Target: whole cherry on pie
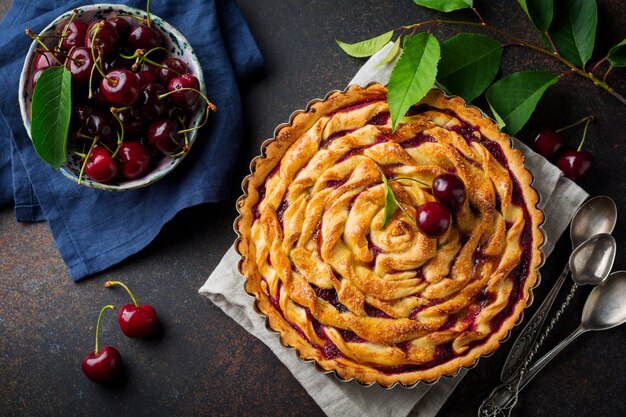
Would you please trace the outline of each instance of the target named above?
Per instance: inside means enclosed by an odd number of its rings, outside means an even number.
[[[441,236],[449,229],[451,221],[449,210],[442,203],[436,202],[428,202],[417,207],[416,216],[416,222],[419,229],[426,235],[433,238]]]
[[[450,173],[444,173],[435,177],[432,182],[432,192],[434,197],[441,203],[451,210],[457,209],[462,206],[466,199],[466,194],[465,185],[462,179],[458,175]]]

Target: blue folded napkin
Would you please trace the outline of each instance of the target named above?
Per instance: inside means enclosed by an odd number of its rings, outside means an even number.
[[[16,220],[23,222],[47,221],[59,250],[74,281],[110,267],[142,249],[153,240],[165,223],[186,207],[227,198],[232,188],[233,172],[242,138],[242,108],[238,84],[252,76],[262,65],[262,57],[235,0],[151,1],[151,12],[172,24],[189,40],[203,67],[208,97],[219,109],[211,115],[210,123],[202,129],[190,153],[173,172],[151,186],[137,190],[118,193],[107,192],[76,185],[41,160],[37,155],[23,126],[18,105],[18,83],[23,62],[31,41],[23,32],[28,26],[37,33],[61,13],[88,2],[59,0],[16,1],[0,24],[0,131],[0,207],[14,202]],[[122,3],[145,9],[145,0],[130,0]]]

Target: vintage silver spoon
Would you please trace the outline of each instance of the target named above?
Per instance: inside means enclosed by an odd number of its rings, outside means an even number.
[[[512,347],[506,360],[501,373],[501,381],[506,381],[519,371],[528,358],[553,303],[570,271],[571,264],[569,261],[563,271],[542,303],[519,335]],[[574,250],[592,236],[602,233],[612,233],[617,219],[617,209],[613,200],[606,196],[598,196],[588,200],[577,210],[572,219],[570,230],[570,236]],[[566,301],[559,311],[563,312],[577,288],[575,283]],[[560,313],[555,321],[559,319]]]
[[[540,359],[520,376],[516,376],[515,380],[502,384],[493,391],[489,398],[489,402],[484,402],[479,409],[479,416],[495,416],[511,410],[516,401],[516,394],[524,388],[559,352],[580,335],[588,331],[598,331],[613,328],[626,322],[626,271],[618,271],[609,275],[609,277],[593,289],[589,295],[583,309],[582,317],[580,326],[571,334]]]

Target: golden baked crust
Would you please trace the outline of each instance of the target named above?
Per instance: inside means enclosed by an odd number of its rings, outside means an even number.
[[[280,333],[282,344],[296,348],[301,359],[316,361],[323,369],[335,371],[342,379],[354,378],[363,384],[408,385],[456,374],[461,367],[471,366],[479,357],[493,351],[518,320],[529,299],[542,259],[542,212],[536,208],[539,197],[531,186],[532,176],[524,167],[522,153],[511,148],[510,138],[499,131],[493,121],[455,97],[449,98],[435,88],[411,109],[392,133],[384,85],[372,84],[365,88],[352,86],[310,106],[306,111],[297,113],[265,147],[263,156],[253,161],[252,174],[244,182],[245,195],[238,202],[239,217],[235,225],[240,235],[236,248],[242,257],[239,270],[246,276],[246,291],[255,297],[258,310],[268,317],[269,326]],[[469,198],[452,216],[452,225],[444,235],[434,240],[421,233],[414,222],[416,206],[434,200],[429,189],[415,182],[397,181],[389,183],[402,206],[382,230],[384,199],[383,173],[387,178],[412,177],[430,185],[434,177],[449,170],[463,178]]]

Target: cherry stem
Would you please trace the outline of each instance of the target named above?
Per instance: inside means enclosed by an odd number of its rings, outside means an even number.
[[[405,177],[396,177],[398,178],[394,178],[387,181],[390,182],[403,180],[407,180],[416,182],[428,188],[431,188],[431,186],[426,183],[423,182],[413,178]]]
[[[104,287],[110,287],[116,285],[122,286],[127,292],[131,298],[135,306],[135,307],[139,307],[139,305],[136,299],[133,294],[127,286],[123,283],[119,281],[106,281],[104,285],[106,286]]]
[[[56,56],[43,41],[40,40],[41,36],[34,33],[30,28],[26,28],[25,31],[27,35],[33,39],[40,45],[43,47],[45,52],[50,52],[54,60],[61,66],[64,66]]]
[[[132,107],[128,106],[125,106],[127,107],[118,108],[112,107],[111,106],[110,111],[119,124],[120,125],[121,133],[117,133],[117,145],[116,149],[112,155],[111,157],[114,158],[116,157],[123,142],[124,136],[124,128],[123,124],[119,118],[118,113],[128,109]]]
[[[486,24],[486,22],[485,21],[476,8],[472,7],[471,9],[478,18],[481,24]]]
[[[87,162],[88,161],[93,149],[98,141],[99,137],[95,136],[92,141],[92,143],[88,152],[86,155],[84,160],[82,164],[78,179],[78,184],[81,184]]]
[[[176,92],[189,90],[190,91],[194,91],[200,95],[204,99],[207,104],[207,107],[205,111],[205,115],[204,119],[200,125],[196,127],[192,128],[184,129],[177,132],[178,134],[188,132],[202,128],[206,123],[208,119],[210,111],[217,112],[217,107],[212,103],[209,100],[203,93],[198,90],[194,88],[183,87],[170,91],[167,93],[158,96],[159,100],[160,99],[164,98]]]
[[[147,16],[146,21],[147,26],[150,27],[151,27],[151,23],[150,8],[150,0],[147,0],[146,11]]]
[[[590,72],[593,73],[597,70],[600,65],[607,61],[608,57],[609,56],[606,56],[601,59],[591,68]]]
[[[612,71],[613,67],[609,67],[609,68],[605,73],[602,79],[603,82],[606,82],[606,79],[610,72]]]
[[[587,130],[590,122],[592,118],[588,118],[584,128],[582,139],[577,149],[577,152],[580,152],[584,143],[586,136]]]
[[[58,41],[57,47],[60,51],[63,39],[68,36],[67,34],[67,30],[71,23],[72,23],[78,12],[78,10],[73,8],[73,12],[69,20],[65,26],[64,25],[63,31],[62,31]]]
[[[593,120],[594,116],[593,115],[589,115],[571,124],[564,127],[560,128],[555,131],[556,133],[560,133],[571,128],[583,123],[586,121],[589,122],[587,121]]]
[[[98,317],[96,329],[95,342],[95,349],[94,353],[97,355],[99,351],[99,338],[98,340],[101,320],[102,317],[104,312],[108,309],[113,309],[117,308],[113,305],[105,305],[101,310]]]

